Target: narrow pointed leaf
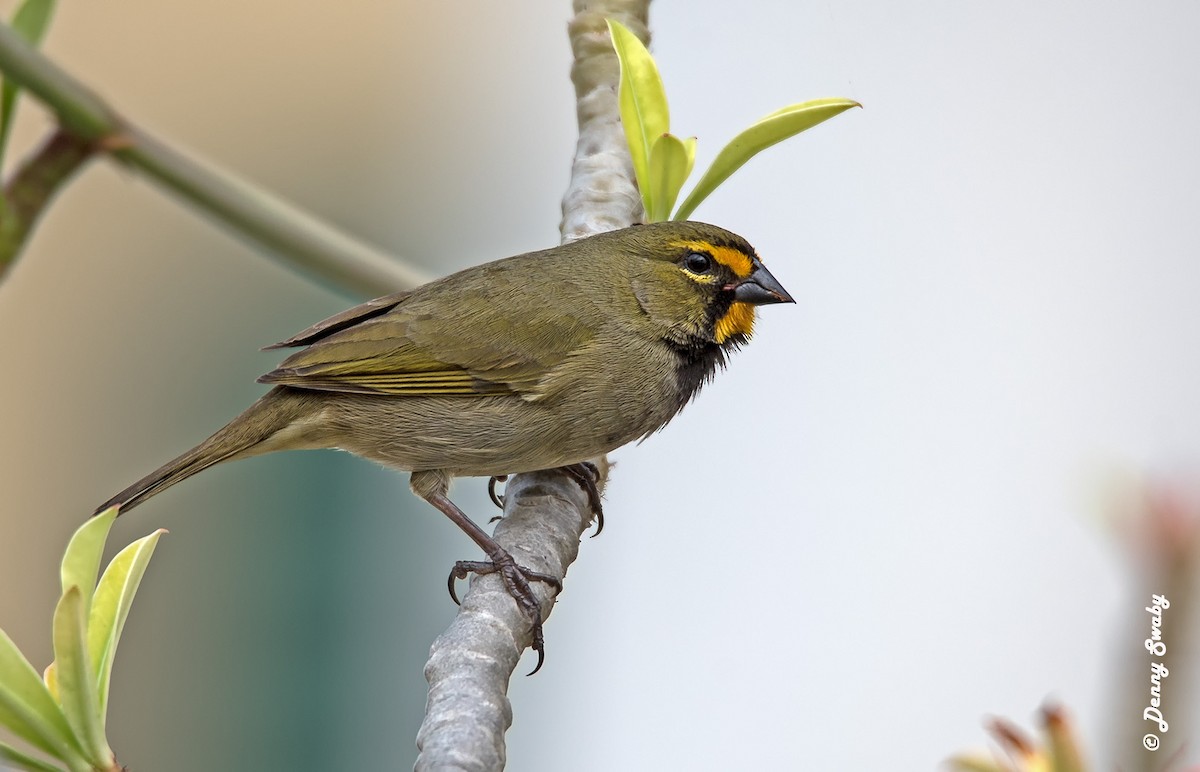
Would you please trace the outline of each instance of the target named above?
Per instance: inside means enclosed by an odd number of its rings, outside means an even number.
[[[783,108],[764,117],[737,136],[723,148],[674,216],[674,220],[685,220],[710,193],[756,154],[770,146],[808,129],[853,107],[862,106],[851,100],[839,98],[829,98],[809,101]]]
[[[669,131],[669,113],[664,87],[654,60],[640,39],[620,23],[610,19],[607,22],[620,65],[620,77],[618,99],[621,119],[631,156],[636,178],[647,214],[653,209],[652,189],[654,185],[649,176],[649,161],[652,145],[657,138]]]
[[[6,634],[0,629],[0,723],[26,742],[59,758],[78,757],[81,750],[59,705],[53,698],[36,671]]]
[[[17,699],[11,692],[0,688],[0,726],[34,746],[54,756],[79,753],[73,748],[69,725],[65,730],[68,734],[63,738],[59,727],[51,725],[26,704]]]
[[[43,38],[53,13],[55,0],[27,0],[18,9],[14,15],[11,26],[14,31],[31,44],[36,47]],[[18,86],[6,77],[0,87],[0,165],[3,161],[3,157],[11,129],[18,91]]]
[[[131,605],[148,563],[160,538],[166,531],[161,529],[132,543],[115,556],[101,577],[94,596],[87,631],[88,636],[87,645],[97,692],[101,722],[106,713],[113,659]]]
[[[82,591],[74,585],[62,595],[55,612],[53,622],[53,642],[59,691],[63,712],[83,747],[85,757],[95,766],[104,768],[112,764],[112,754],[104,737],[93,672],[88,659]]]
[[[17,769],[32,772],[62,772],[61,768],[27,755],[4,743],[0,743],[0,761]]]
[[[660,136],[653,144],[649,159],[649,177],[652,182],[653,211],[647,211],[647,219],[651,222],[666,221],[669,217],[680,190],[691,170],[694,160],[695,137],[684,141],[668,133]]]
[[[694,166],[697,141],[697,137],[693,136],[682,140],[687,154],[687,172],[684,177],[689,176]]]
[[[117,509],[114,507],[88,520],[75,531],[64,554],[61,569],[61,582],[64,595],[73,585],[80,588],[85,613],[90,606],[92,595],[96,584],[104,546],[109,531],[117,515]]]

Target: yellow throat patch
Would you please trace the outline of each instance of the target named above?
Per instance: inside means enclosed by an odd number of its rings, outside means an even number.
[[[747,337],[751,336],[755,317],[755,310],[753,305],[743,302],[734,302],[725,314],[718,320],[715,326],[715,338],[718,343],[723,343],[731,337],[739,334]]]

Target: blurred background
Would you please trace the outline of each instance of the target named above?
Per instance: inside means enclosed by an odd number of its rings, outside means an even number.
[[[1002,714],[1027,727],[1048,697],[1067,705],[1098,768],[1159,769],[1196,727],[1200,668],[1178,661],[1162,690],[1171,727],[1157,756],[1140,749],[1149,680],[1149,594],[1180,592],[1164,620],[1179,635],[1194,617],[1194,561],[1200,481],[1200,153],[1199,7],[1193,3],[769,3],[663,2],[650,15],[677,135],[699,135],[698,173],[737,130],[781,105],[841,95],[864,105],[753,160],[695,213],[751,240],[798,304],[764,309],[754,343],[664,433],[615,454],[603,537],[585,542],[547,631],[547,665],[537,677],[513,681],[512,770],[931,769],[954,752],[986,746],[983,717]],[[575,135],[566,3],[342,3],[129,1],[62,4],[44,48],[135,121],[435,273],[554,244]],[[455,613],[443,586],[452,561],[477,556],[467,538],[407,492],[407,477],[331,451],[250,459],[200,475],[117,522],[109,552],[159,527],[168,528],[140,592],[117,658],[109,725],[118,758],[135,770],[409,769],[425,697],[422,665],[430,643]],[[0,624],[40,668],[48,662],[58,560],[70,534],[99,502],[213,431],[263,391],[253,380],[280,358],[257,350],[359,300],[316,285],[263,258],[132,174],[103,162],[90,166],[56,203],[0,291]],[[36,103],[24,103],[13,158],[52,125]],[[459,480],[453,495],[468,512],[491,517],[482,480]]]

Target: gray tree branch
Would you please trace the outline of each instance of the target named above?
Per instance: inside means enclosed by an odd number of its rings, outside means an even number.
[[[434,641],[425,671],[429,687],[426,716],[418,734],[416,770],[462,770],[484,772],[503,769],[506,759],[504,734],[512,723],[512,707],[505,693],[520,656],[530,643],[530,624],[496,575],[473,577],[459,613],[448,629]],[[563,243],[597,233],[629,226],[641,220],[643,212],[617,107],[618,64],[604,19],[615,18],[646,40],[649,0],[574,0],[574,17],[568,27],[574,58],[572,77],[576,89],[579,136],[569,187],[564,197],[561,230]],[[592,520],[587,498],[574,479],[553,470],[515,476],[506,486],[504,518],[495,530],[495,539],[525,567],[562,578],[577,555],[582,535]],[[552,613],[555,591],[540,583],[532,583],[541,603],[543,620]],[[607,478],[608,463],[602,458],[594,460],[601,472],[601,491]],[[547,666],[553,666],[553,637],[549,634]]]

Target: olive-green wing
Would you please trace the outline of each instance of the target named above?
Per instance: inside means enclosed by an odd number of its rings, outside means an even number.
[[[262,350],[304,346],[370,318],[378,316],[392,309],[411,294],[408,290],[396,293],[371,300],[332,316],[307,328],[294,336],[278,343],[267,346]]]
[[[509,393],[537,395],[539,383],[562,361],[590,341],[594,327],[583,318],[596,312],[588,303],[557,303],[525,286],[494,277],[479,290],[464,292],[458,283],[430,288],[399,298],[386,309],[381,299],[328,319],[284,343],[288,345],[308,345],[258,380],[301,388],[354,393],[418,396],[423,395],[479,395]],[[550,311],[546,305],[567,306],[566,310]]]

